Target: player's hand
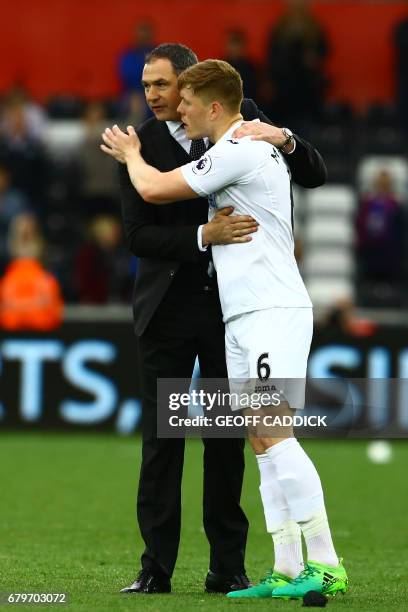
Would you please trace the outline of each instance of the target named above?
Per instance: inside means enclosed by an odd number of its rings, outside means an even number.
[[[262,122],[254,120],[256,121],[249,121],[245,122],[233,132],[232,137],[238,139],[247,136],[251,136],[251,140],[264,141],[269,143],[279,148],[283,145],[286,140],[281,128]],[[284,152],[290,152],[289,150]]]
[[[251,216],[243,215],[232,215],[234,209],[232,206],[221,209],[216,213],[211,221],[203,226],[202,238],[203,246],[211,244],[225,244],[244,243],[252,240],[251,234],[257,231],[259,224]]]
[[[113,157],[118,161],[122,163],[126,163],[127,159],[134,153],[140,152],[141,146],[140,140],[133,127],[128,125],[127,130],[127,134],[121,130],[116,124],[111,128],[106,128],[102,135],[102,138],[105,144],[101,145],[101,150]]]

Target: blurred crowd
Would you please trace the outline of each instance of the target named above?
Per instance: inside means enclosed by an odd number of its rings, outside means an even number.
[[[55,97],[45,105],[36,104],[20,84],[2,95],[0,110],[0,274],[0,311],[5,312],[4,296],[9,294],[10,276],[31,278],[37,274],[47,280],[57,320],[63,302],[102,304],[129,301],[138,261],[128,253],[122,231],[116,164],[99,150],[101,131],[114,120],[136,125],[149,115],[140,81],[145,55],[159,42],[151,22],[141,21],[135,27],[135,39],[119,58],[118,65],[121,93],[116,99],[87,102],[70,96]],[[330,85],[325,63],[330,52],[330,38],[303,0],[291,0],[279,19],[271,28],[262,65],[255,63],[249,55],[247,35],[243,29],[226,30],[224,58],[242,74],[246,97],[254,98],[262,110],[279,125],[286,125],[308,139],[321,151],[328,165],[330,180],[335,183],[354,184],[356,163],[365,155],[399,155],[405,159],[408,125],[408,19],[401,22],[395,30],[394,43],[396,51],[396,96],[394,106],[373,103],[362,116],[345,102],[327,103]],[[403,292],[404,278],[405,201],[395,193],[392,175],[384,170],[377,175],[368,194],[361,193],[355,220],[358,297],[363,306],[373,285],[390,286],[391,306],[396,287]],[[57,148],[53,139],[55,125],[63,126],[74,123],[78,128],[76,138],[72,141],[72,130],[67,131],[67,141]],[[26,262],[25,273],[15,268],[18,261]]]
[[[13,248],[15,227],[24,220],[30,219],[35,225],[35,231],[44,248],[33,250],[31,258],[40,261],[58,281],[64,300],[68,302],[103,303],[129,300],[136,263],[130,259],[124,243],[120,218],[116,165],[99,150],[101,132],[107,123],[107,112],[104,103],[93,102],[84,106],[78,121],[81,129],[79,139],[71,150],[55,152],[48,141],[50,118],[47,109],[36,104],[18,87],[4,96],[0,118],[0,264],[2,273],[17,255]]]

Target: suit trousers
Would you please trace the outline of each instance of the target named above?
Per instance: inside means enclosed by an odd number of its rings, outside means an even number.
[[[145,543],[145,550],[141,558],[142,567],[171,577],[177,558],[180,537],[181,517],[181,485],[185,443],[185,439],[157,439],[157,378],[191,378],[197,354],[202,378],[226,378],[224,328],[217,290],[183,295],[170,290],[162,301],[139,340],[142,393],[143,398],[142,421],[143,446],[137,505],[139,527]],[[240,504],[240,500],[244,470],[244,439],[203,439],[204,450],[203,523],[210,546],[210,569],[218,573],[232,575],[245,573],[244,560],[248,526],[248,522]]]

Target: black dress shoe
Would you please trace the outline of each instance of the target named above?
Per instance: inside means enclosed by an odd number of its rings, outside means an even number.
[[[138,593],[150,594],[157,593],[171,593],[171,583],[169,578],[163,575],[157,575],[146,569],[142,569],[139,573],[135,581],[129,586],[121,589],[121,593],[137,594]]]
[[[225,594],[231,591],[234,591],[246,589],[252,586],[247,576],[243,574],[231,576],[215,573],[210,570],[207,575],[205,583],[205,590],[210,593],[223,593]]]

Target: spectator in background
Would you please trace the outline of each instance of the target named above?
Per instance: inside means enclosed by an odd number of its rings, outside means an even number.
[[[248,98],[255,98],[257,93],[258,86],[257,77],[257,66],[248,58],[247,41],[245,32],[241,30],[231,30],[227,33],[226,48],[226,55],[224,59],[234,67],[240,74],[243,80],[244,96]]]
[[[321,330],[327,335],[332,334],[338,336],[339,333],[350,337],[359,338],[372,336],[377,331],[377,324],[369,319],[360,317],[357,313],[355,305],[352,299],[347,297],[337,299],[331,307],[321,323]]]
[[[30,207],[29,202],[25,195],[21,192],[13,187],[11,183],[11,175],[6,165],[0,162],[0,266],[2,270],[8,258],[7,241],[7,236],[10,224],[14,217],[28,211]]]
[[[267,59],[269,72],[274,88],[274,97],[275,113],[279,118],[280,124],[288,124],[299,130],[309,121],[318,119],[323,106],[327,82],[324,72],[324,61],[328,52],[328,42],[324,31],[309,9],[307,1],[303,0],[287,0],[288,8],[278,20],[270,35],[267,52]]]
[[[408,17],[404,17],[397,25],[394,32],[394,44],[396,52],[396,65],[395,69],[396,87],[396,103],[401,125],[406,135],[408,135]]]
[[[89,239],[79,250],[76,257],[74,272],[79,301],[85,303],[104,304],[108,302],[117,302],[128,301],[133,280],[130,276],[128,252],[124,247],[121,224],[115,217],[106,215],[99,215],[91,220],[89,228]]]
[[[147,113],[145,99],[139,92],[133,92],[120,102],[119,113],[121,121],[128,125],[133,125],[138,126],[146,117]]]
[[[37,134],[30,124],[29,115],[24,101],[14,98],[8,101],[3,109],[0,125],[0,161],[6,161],[13,178],[13,184],[25,194],[31,201],[33,207],[39,212],[44,205],[49,166],[44,148]]]
[[[15,217],[9,227],[9,247],[12,260],[0,282],[0,327],[9,330],[21,330],[26,329],[42,331],[47,331],[59,326],[62,322],[63,304],[58,283],[54,277],[46,271],[41,263],[44,250],[44,243],[35,216],[28,214],[23,214]]]
[[[106,110],[101,102],[91,102],[86,107],[82,119],[84,130],[84,138],[76,159],[80,183],[80,191],[82,195],[82,210],[89,215],[94,215],[100,213],[114,213],[118,205],[118,199],[116,195],[118,179],[117,169],[101,151],[99,146],[100,140],[100,134],[107,125]]]
[[[145,20],[140,22],[136,25],[134,45],[129,49],[123,52],[119,60],[119,74],[121,81],[122,89],[124,93],[129,93],[135,91],[139,92],[143,94],[143,87],[141,83],[141,79],[146,55],[154,48],[155,44],[154,28],[151,22]]]
[[[153,24],[147,20],[143,20],[136,25],[135,32],[135,37],[133,46],[122,53],[119,59],[119,76],[123,95],[121,103],[122,108],[121,115],[123,116],[130,115],[134,110],[135,106],[140,106],[143,111],[141,119],[145,118],[148,112],[148,108],[145,102],[144,92],[141,80],[143,69],[145,62],[145,58],[155,46],[155,37]]]
[[[44,142],[47,123],[46,115],[42,107],[31,100],[22,85],[17,84],[7,93],[4,105],[6,109],[16,106],[22,107],[27,133],[32,140],[42,142]],[[7,111],[2,117],[0,123],[1,124],[0,131],[5,134],[12,131],[8,125]]]
[[[404,233],[402,207],[397,197],[393,191],[392,176],[385,170],[379,172],[375,179],[373,192],[363,198],[360,204],[356,222],[357,228],[357,258],[360,268],[360,281],[370,286],[374,283],[379,283],[387,285],[398,284],[401,279],[403,268],[403,239]]]

